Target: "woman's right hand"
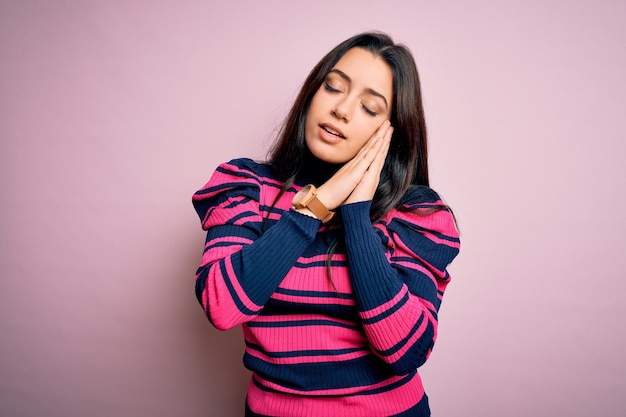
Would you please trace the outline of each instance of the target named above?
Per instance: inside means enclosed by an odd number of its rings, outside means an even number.
[[[325,183],[318,188],[318,198],[328,209],[333,210],[343,204],[357,187],[370,167],[378,169],[376,175],[380,175],[393,130],[389,121],[385,121],[374,134],[351,160],[347,162]],[[373,192],[369,199],[373,198]],[[383,163],[379,163],[381,158]]]

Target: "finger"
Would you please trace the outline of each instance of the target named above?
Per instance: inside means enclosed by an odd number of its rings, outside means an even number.
[[[318,194],[321,199],[331,207],[335,207],[342,203],[354,190],[362,180],[364,175],[374,159],[379,152],[384,143],[383,138],[379,138],[371,143],[367,147],[363,147],[356,156],[341,167],[328,181],[318,188]]]
[[[389,122],[385,121],[365,145],[359,151],[356,156],[345,164],[323,185],[318,190],[320,195],[328,193],[333,193],[329,198],[338,204],[346,198],[362,180],[368,169],[377,158],[381,151],[383,152],[382,158],[378,165],[373,169],[379,173],[382,168],[387,151],[385,147],[391,135]]]
[[[384,139],[382,140],[382,144],[375,157],[368,168],[368,171],[374,171],[375,175],[379,175],[382,171],[390,146],[391,139],[393,131],[393,128],[390,128],[387,132]]]
[[[385,121],[363,147],[358,154],[357,154],[359,158],[362,158],[371,163],[374,159],[380,150],[384,145],[385,141],[389,140],[392,129],[388,120]]]
[[[374,133],[368,141],[364,147],[367,149],[373,147],[379,141],[386,136],[391,126],[389,120],[387,120],[383,122],[383,123]]]

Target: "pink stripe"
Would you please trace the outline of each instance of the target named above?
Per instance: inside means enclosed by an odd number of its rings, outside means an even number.
[[[268,216],[270,220],[279,220],[282,216],[282,214],[280,213],[275,212],[277,211],[272,211]]]
[[[460,244],[458,241],[454,241],[443,239],[432,233],[430,233],[425,231],[421,233],[423,235],[435,243],[447,246],[454,248],[460,248]]]
[[[410,333],[417,321],[422,315],[422,309],[413,302],[409,301],[409,303],[392,315],[384,319],[373,324],[368,324],[364,325],[365,330],[373,346],[378,350],[386,350],[394,347]]]
[[[419,303],[425,307],[430,310],[436,310],[434,306],[429,300],[417,296],[413,296],[418,300]]]
[[[325,254],[324,254],[312,257],[302,257],[298,260],[305,265],[313,263],[322,262],[326,262],[328,258],[329,257]],[[347,258],[345,254],[334,254],[332,258],[333,261],[345,261]]]
[[[234,289],[237,295],[245,307],[253,311],[258,311],[264,306],[258,305],[251,301],[244,290],[241,286],[234,271],[230,258],[224,259],[224,263],[227,273],[230,278],[230,282]]]
[[[234,301],[225,283],[225,278],[221,273],[220,264],[216,262],[208,268],[210,268],[205,288],[202,295],[203,305],[206,312],[208,310],[211,318],[216,328],[223,330],[231,328],[250,317],[240,311]],[[250,310],[257,312],[261,310],[261,307],[252,302],[248,297],[238,281],[235,279],[230,281],[243,304]],[[235,277],[230,258],[224,258],[224,263],[228,276]]]
[[[303,289],[303,282],[307,283],[305,288],[307,291],[330,292],[337,293],[343,295],[350,295],[353,293],[350,279],[347,267],[337,266],[332,266],[331,271],[332,283],[328,278],[325,265],[315,266],[302,266],[298,265],[290,270],[281,284],[280,287],[284,289],[298,291]],[[319,277],[319,279],[310,280],[311,276]]]
[[[248,201],[248,202],[234,207],[226,208],[225,205],[230,204],[234,201],[229,198],[223,205],[215,207],[212,210],[208,210],[203,220],[202,225],[205,230],[215,226],[232,223],[232,219],[244,212],[250,212],[250,214],[237,220],[234,224],[242,224],[250,222],[261,222],[261,217],[258,211],[258,203],[254,201]]]
[[[315,417],[339,416],[344,417],[371,415],[391,415],[399,413],[408,409],[420,401],[424,394],[424,390],[420,378],[418,374],[413,378],[392,391],[386,391],[376,394],[358,395],[365,390],[384,388],[404,378],[399,375],[377,384],[368,386],[323,390],[308,391],[304,392],[284,387],[261,378],[257,375],[253,376],[263,385],[280,393],[262,391],[251,382],[248,392],[248,399],[250,407],[257,413],[264,413],[268,415],[287,415],[284,410],[290,410],[294,413],[303,415],[306,409],[306,416]]]
[[[237,246],[253,243],[253,240],[241,237],[235,236],[229,236],[227,237],[220,237],[213,239],[209,241],[205,244],[205,249],[211,246],[213,246],[223,242],[226,242],[230,244],[241,244]]]
[[[346,299],[331,297],[321,297],[301,296],[289,295],[291,294],[274,293],[271,297],[272,299],[297,303],[314,304],[316,305],[321,304],[338,305],[351,306],[355,305],[355,301],[352,299]]]
[[[408,341],[397,351],[392,355],[384,357],[384,361],[392,363],[395,362],[403,357],[415,344],[423,335],[430,321],[436,328],[436,323],[432,319],[431,315],[427,310],[422,310],[420,316],[424,315],[424,319],[418,329]],[[394,347],[403,338],[398,338],[395,342],[381,338],[380,342],[389,342],[387,343],[380,343],[380,346],[376,346],[378,350],[385,350]],[[410,327],[404,334],[405,336],[410,331]],[[377,327],[376,324],[370,327]],[[371,331],[367,328],[368,334]],[[388,322],[386,326],[390,326]],[[369,328],[370,326],[365,326]]]
[[[412,348],[423,335],[430,321],[428,312],[424,312],[426,319],[422,323],[418,329],[402,348],[392,355],[387,357],[392,363],[402,358],[407,352],[411,348]],[[433,342],[435,339],[433,337]]]
[[[242,245],[238,244],[234,244],[227,246],[216,246],[211,248],[205,251],[202,257],[201,264],[200,266],[206,266],[221,260],[233,254],[241,249]]]
[[[278,318],[275,316],[259,316],[254,319],[254,323],[286,323],[307,320],[324,320],[330,322],[351,326],[355,325],[354,321],[344,320],[322,314],[290,314],[288,318],[281,316]]]
[[[386,360],[393,362],[397,360],[408,351],[417,340],[422,337],[428,323],[431,322],[436,333],[437,323],[428,308],[435,310],[432,303],[416,296],[411,295],[411,299],[404,307],[382,321],[370,324],[364,326],[369,337],[377,350],[386,350],[394,347],[412,330],[414,323],[423,316],[424,320],[412,338],[408,340],[400,350]],[[412,317],[416,317],[415,321],[406,320],[407,316]],[[393,333],[388,329],[394,329]]]
[[[368,342],[363,333],[357,329],[333,326],[328,324],[311,325],[293,324],[292,326],[286,327],[248,327],[244,333],[247,340],[257,344],[262,340],[263,350],[269,352],[288,352],[310,350],[327,350],[331,348],[335,350],[359,348],[367,350],[368,346]]]
[[[397,261],[393,260],[394,265],[399,265],[415,271],[419,271],[425,275],[436,285],[437,281],[430,270],[422,265],[419,264],[414,262],[402,261]]]
[[[216,267],[212,269],[207,280],[207,284],[203,293],[203,299],[205,310],[208,310],[213,323],[217,329],[226,330],[231,328],[240,323],[241,314],[234,303],[224,283],[223,277],[219,274],[215,272]]]
[[[240,168],[234,165],[228,164],[224,164],[222,167],[230,171],[244,173],[246,176],[252,173],[255,174],[247,168]],[[265,177],[257,176],[256,181],[262,180],[264,182],[276,185],[282,187],[283,183],[279,181],[269,177]],[[237,175],[233,175],[232,173],[224,174],[220,172],[216,171],[216,173],[223,175],[227,177],[226,181],[231,182],[233,176],[237,179],[240,183],[242,179],[246,179],[245,177]]]
[[[456,227],[452,216],[449,212],[442,210],[436,212],[428,215],[421,215],[410,212],[401,212],[396,210],[392,210],[382,219],[389,221],[394,218],[401,219],[426,229],[423,233],[427,233],[428,231],[441,233],[452,238],[458,238],[458,231]],[[442,241],[447,244],[455,244],[457,243],[446,241]]]
[[[308,363],[313,363],[336,362],[353,360],[370,354],[372,352],[366,351],[360,351],[342,354],[317,355],[311,356],[305,355],[301,355],[293,357],[279,358],[270,357],[256,350],[246,349],[247,353],[264,361],[277,365],[297,364]]]

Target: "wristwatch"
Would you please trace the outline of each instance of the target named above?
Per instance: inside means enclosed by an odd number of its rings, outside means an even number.
[[[301,209],[305,208],[311,211],[322,223],[326,223],[332,219],[335,213],[335,212],[329,210],[317,197],[317,190],[315,186],[310,184],[302,188],[294,197],[291,204],[297,209]]]

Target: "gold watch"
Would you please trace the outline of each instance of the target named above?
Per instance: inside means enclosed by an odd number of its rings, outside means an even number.
[[[302,188],[294,197],[291,204],[297,209],[301,209],[305,208],[309,210],[319,219],[324,223],[326,223],[332,219],[335,213],[335,212],[329,210],[317,197],[317,190],[315,186],[310,184]]]

